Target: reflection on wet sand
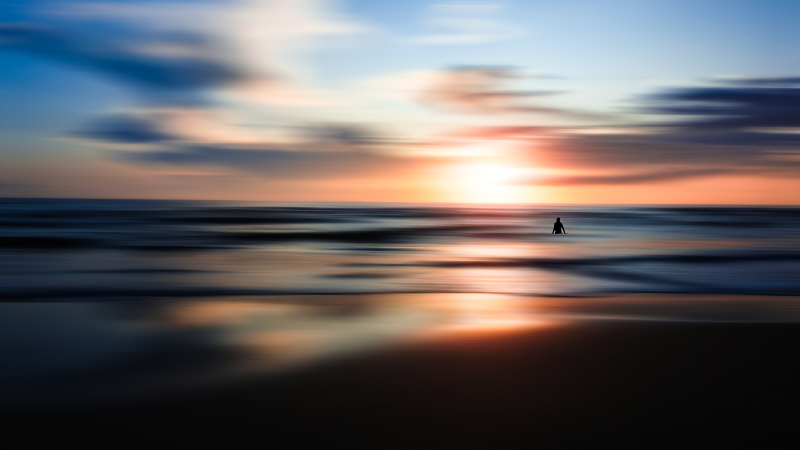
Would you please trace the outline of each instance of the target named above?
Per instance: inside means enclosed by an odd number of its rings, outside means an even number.
[[[592,321],[709,322],[775,323],[800,321],[800,309],[794,297],[761,296],[638,294],[586,297],[535,297],[476,293],[435,294],[304,295],[202,299],[153,299],[141,302],[1,303],[0,358],[12,369],[4,372],[0,392],[4,396],[3,409],[63,408],[78,404],[108,403],[227,384],[243,378],[292,371],[361,352],[372,351],[430,337],[456,339],[481,333],[547,328],[549,324]]]
[[[190,300],[170,303],[154,314],[154,323],[161,327],[180,329],[210,327],[219,330],[218,344],[245,350],[256,367],[262,370],[283,368],[374,346],[409,339],[421,333],[478,329],[496,329],[535,325],[545,321],[532,312],[532,301],[524,297],[492,294],[452,293],[448,294],[391,294],[369,295],[281,296],[248,300],[236,299],[205,301]]]
[[[628,449],[797,448],[796,405],[800,395],[795,351],[800,340],[797,324],[594,320],[527,327],[453,329],[388,347],[332,359],[288,373],[228,379],[228,383],[182,395],[140,397],[134,402],[74,410],[0,415],[12,438],[21,438],[33,449],[69,444],[83,448],[102,448],[110,442],[117,448],[181,448],[188,445],[215,448],[271,448],[300,450],[341,449],[546,449],[623,448]],[[483,310],[482,300],[475,298],[465,311]],[[453,306],[451,319],[458,319],[465,305]],[[291,337],[289,348],[298,348]]]
[[[458,330],[517,326],[532,322],[529,307],[521,298],[486,294],[392,294],[384,295],[276,296],[272,297],[165,300],[143,302],[1,303],[4,319],[14,321],[0,332],[5,343],[0,350],[0,358],[13,365],[17,375],[1,388],[7,399],[3,407],[69,406],[72,402],[106,402],[136,396],[154,395],[231,381],[240,377],[286,370],[408,339],[433,330]]]

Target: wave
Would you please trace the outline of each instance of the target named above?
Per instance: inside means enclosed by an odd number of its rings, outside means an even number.
[[[800,207],[688,207],[484,206],[310,205],[264,205],[242,202],[210,202],[0,199],[0,253],[0,281],[4,298],[37,300],[69,298],[141,298],[149,296],[220,296],[346,293],[497,292],[530,295],[567,295],[608,291],[743,292],[781,295],[798,291],[794,276],[800,268]],[[561,217],[570,235],[550,235],[554,217]]]

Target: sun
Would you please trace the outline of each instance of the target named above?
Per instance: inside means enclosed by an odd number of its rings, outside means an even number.
[[[523,170],[515,167],[499,165],[471,164],[460,165],[457,170],[467,179],[479,180],[488,183],[509,183],[520,177]]]
[[[535,189],[527,181],[540,170],[530,166],[530,140],[486,138],[479,138],[467,136],[449,142],[441,149],[442,155],[451,158],[448,164],[437,168],[445,170],[439,173],[440,177],[439,183],[447,192],[445,196],[449,201],[459,203],[496,204],[510,204],[527,203],[533,201],[536,193]]]
[[[505,203],[522,203],[530,200],[530,193],[527,187],[520,184],[527,171],[526,169],[498,163],[487,163],[471,162],[448,167],[448,184],[454,198],[457,202],[494,204]]]

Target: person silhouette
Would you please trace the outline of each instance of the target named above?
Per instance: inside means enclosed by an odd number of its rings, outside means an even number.
[[[554,222],[553,230],[551,234],[562,234],[562,230],[564,234],[567,234],[563,224],[560,220],[560,217],[557,217],[555,224]]]

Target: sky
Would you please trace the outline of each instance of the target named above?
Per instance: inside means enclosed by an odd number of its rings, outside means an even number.
[[[348,0],[49,0],[0,0],[0,196],[342,202],[722,204],[800,204],[800,6],[795,0],[535,0],[459,2]]]

